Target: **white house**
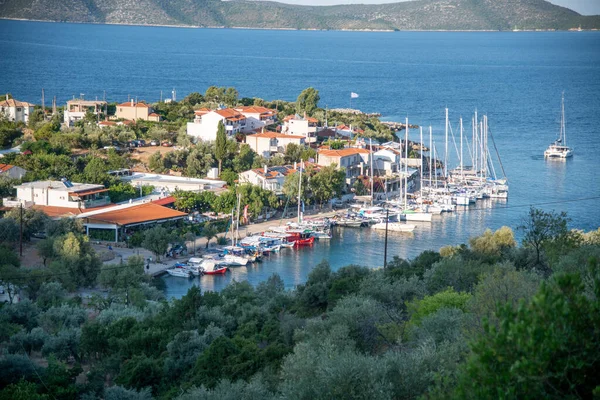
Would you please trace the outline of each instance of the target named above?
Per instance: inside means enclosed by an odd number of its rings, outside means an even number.
[[[307,143],[311,143],[316,141],[316,133],[318,129],[318,120],[314,118],[306,116],[302,117],[298,115],[290,115],[284,119],[283,123],[282,132],[283,133],[294,135],[300,135],[305,137]]]
[[[15,166],[8,164],[0,164],[0,177],[5,177],[13,179],[22,179],[24,175],[25,175],[27,171],[21,167]]]
[[[0,112],[10,121],[27,123],[29,119],[29,116],[33,113],[34,109],[34,104],[18,101],[12,98],[0,102]]]
[[[206,109],[196,110],[194,121],[187,124],[187,134],[205,141],[212,141],[216,140],[216,135],[219,122],[223,122],[228,136],[234,136],[245,129],[246,125],[246,117],[240,112],[230,108],[225,108],[212,111]]]
[[[402,153],[398,150],[393,148],[385,147],[377,151],[373,154],[374,160],[374,169],[378,171],[380,174],[384,174],[390,176],[399,172],[402,170],[402,166],[401,162],[402,158]]]
[[[264,132],[245,136],[245,141],[256,153],[270,159],[271,153],[284,153],[287,146],[291,143],[299,145],[306,145],[305,137],[300,135],[291,135],[274,132]]]
[[[104,108],[106,107],[107,103],[106,101],[88,101],[80,99],[74,99],[68,101],[64,111],[64,123],[68,126],[73,126],[75,122],[83,119],[88,111],[92,113],[98,119]]]
[[[272,191],[276,194],[281,194],[283,191],[283,187],[286,176],[297,171],[292,165],[267,167],[266,165],[262,168],[254,169],[243,172],[239,174],[239,183],[249,183],[260,187],[266,190]]]
[[[108,190],[103,185],[91,184],[73,183],[67,180],[61,181],[40,181],[24,183],[16,187],[17,191],[17,201],[22,204],[44,206],[59,207],[77,209],[86,209],[104,206],[110,204],[110,200],[107,194]]]
[[[247,118],[245,126],[242,130],[243,133],[255,132],[265,127],[277,123],[277,112],[274,110],[260,106],[241,106],[233,108]]]
[[[371,153],[369,150],[360,148],[345,148],[337,150],[327,149],[319,149],[318,154],[318,164],[322,166],[327,166],[335,164],[340,168],[344,168],[346,172],[346,183],[349,185],[353,184],[356,177],[366,174],[366,170],[370,167],[370,159]]]

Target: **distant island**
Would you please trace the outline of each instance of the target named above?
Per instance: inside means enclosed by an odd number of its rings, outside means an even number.
[[[50,0],[42,2],[35,0],[0,0],[0,18],[48,21],[111,24],[156,25],[234,28],[327,30],[448,30],[452,31],[479,30],[507,31],[514,30],[553,30],[600,29],[600,16],[583,16],[572,10],[552,4],[544,0],[418,0],[399,3],[376,5],[302,6],[264,1],[172,0]]]

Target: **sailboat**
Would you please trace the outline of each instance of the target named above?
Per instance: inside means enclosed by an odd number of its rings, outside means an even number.
[[[564,97],[564,91],[562,95],[561,106],[561,118],[559,138],[553,143],[548,147],[544,153],[544,158],[560,159],[564,159],[573,156],[573,149],[567,146],[566,139],[566,125],[565,120]]]

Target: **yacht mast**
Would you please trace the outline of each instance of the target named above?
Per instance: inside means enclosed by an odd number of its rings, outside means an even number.
[[[404,184],[404,207],[406,210],[407,204],[407,193],[408,189],[407,185],[408,179],[408,133],[409,127],[408,122],[408,118],[405,119],[406,124],[405,133],[405,175]]]
[[[370,170],[371,180],[370,178],[371,184],[371,206],[373,206],[374,198],[374,180],[373,163],[372,144],[372,138],[370,138],[370,151],[369,155],[370,159]]]
[[[447,178],[448,174],[447,164],[448,160],[448,108],[445,108],[445,146],[444,167],[444,174]]]
[[[461,181],[464,181],[464,173],[463,154],[463,121],[461,116],[460,121],[460,161],[461,177]]]
[[[432,128],[430,125],[429,130],[429,182],[430,192],[428,193],[431,193],[432,179],[432,160],[433,156],[432,133]]]
[[[297,220],[298,218],[298,223],[302,223],[301,204],[301,191],[303,162],[303,160],[302,160],[300,165],[299,178],[298,201],[298,213]]]
[[[561,101],[561,128],[563,144],[565,146],[567,146],[566,137],[566,128],[565,117],[564,98],[564,92],[563,90]]]
[[[420,188],[420,195],[421,201],[423,198],[423,135],[422,128],[421,126],[419,127],[420,133],[420,180],[419,184]]]

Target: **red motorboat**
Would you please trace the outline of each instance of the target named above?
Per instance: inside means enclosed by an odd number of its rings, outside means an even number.
[[[226,273],[228,269],[228,267],[224,265],[219,265],[215,263],[207,263],[206,260],[203,264],[204,272],[204,274],[209,275],[222,275]]]
[[[297,246],[301,246],[312,245],[314,242],[315,238],[313,237],[310,237],[306,238],[297,239],[294,244]]]

